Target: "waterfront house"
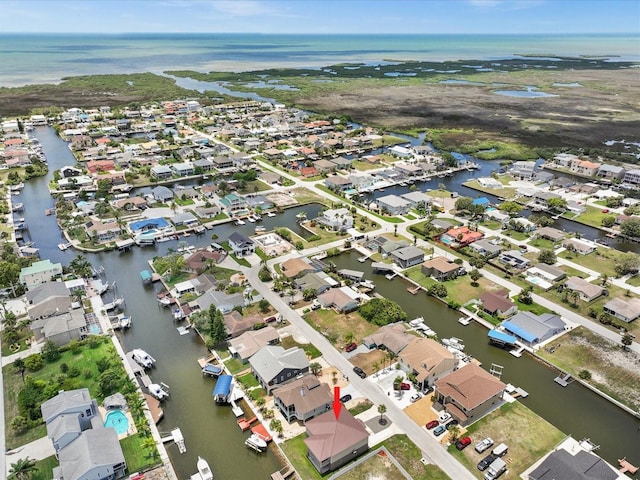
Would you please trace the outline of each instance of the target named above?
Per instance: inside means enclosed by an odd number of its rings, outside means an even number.
[[[150,218],[132,222],[128,223],[128,228],[134,236],[142,233],[154,230],[162,231],[166,233],[173,232],[174,230],[167,220],[161,217],[154,218]]]
[[[411,177],[420,176],[424,174],[423,170],[419,165],[399,163],[394,165],[394,169],[406,177]]]
[[[317,299],[320,305],[324,308],[333,308],[340,313],[347,313],[358,308],[359,305],[360,295],[349,287],[343,286],[345,287],[331,288],[319,295]]]
[[[372,349],[376,348],[390,351],[397,355],[416,337],[408,333],[405,325],[401,322],[396,322],[398,323],[389,324],[379,328],[379,329],[369,336],[363,338],[362,342],[367,348]]]
[[[557,447],[540,462],[535,463],[535,468],[521,477],[527,480],[623,480],[629,477],[617,471],[601,458],[594,454],[591,448],[585,449],[580,442],[568,437],[561,445]]]
[[[481,255],[488,259],[493,258],[500,254],[502,250],[501,246],[495,244],[491,241],[487,239],[480,239],[470,244],[468,247],[470,249],[477,254]]]
[[[35,262],[30,266],[22,268],[19,275],[19,282],[29,290],[39,285],[52,280],[61,275],[63,271],[61,263],[53,263],[48,259]]]
[[[274,345],[269,345],[262,348],[251,357],[249,361],[252,373],[262,386],[266,389],[268,394],[277,386],[295,380],[298,375],[308,373],[309,369],[309,362],[304,351],[297,347],[293,347],[287,350],[280,346]]]
[[[344,157],[341,156],[336,158],[331,158],[330,161],[335,164],[337,169],[344,170],[348,170],[351,168],[352,160],[350,160]]]
[[[534,204],[540,206],[544,208],[548,208],[548,201],[552,199],[559,199],[563,197],[555,193],[547,191],[537,191],[533,196],[533,200]]]
[[[220,206],[213,205],[209,207],[196,207],[194,210],[197,216],[203,219],[213,219],[221,213]]]
[[[147,208],[147,202],[144,198],[139,196],[129,197],[117,200],[112,201],[112,204],[115,208],[120,209],[127,211],[143,210]]]
[[[243,363],[247,363],[252,356],[264,346],[277,344],[281,341],[277,330],[271,326],[267,326],[258,330],[252,330],[246,331],[235,338],[228,339],[228,349],[232,356]]]
[[[599,168],[596,176],[602,179],[612,181],[622,181],[625,175],[625,171],[624,167],[604,164]]]
[[[566,278],[566,272],[560,268],[542,263],[538,263],[526,271],[526,280],[530,283],[546,290],[550,289],[554,283]]]
[[[440,378],[452,373],[457,367],[458,361],[454,355],[449,350],[439,343],[429,338],[415,338],[398,354],[398,361],[401,368],[409,374],[415,375],[416,381],[419,389],[425,390]]]
[[[48,281],[33,287],[26,292],[25,296],[28,304],[27,307],[29,317],[32,321],[71,310],[71,300],[69,291],[63,282]]]
[[[318,296],[331,288],[339,285],[337,281],[336,281],[325,273],[320,271],[307,273],[298,278],[294,282],[294,286],[301,291],[308,290],[314,290]]]
[[[200,273],[204,272],[209,264],[217,264],[226,258],[226,251],[223,249],[216,249],[212,251],[204,249],[199,249],[185,259],[186,266],[186,270],[192,273]]]
[[[574,276],[569,278],[565,284],[565,288],[579,293],[580,299],[586,302],[590,302],[594,300],[605,293],[605,288],[588,282],[582,278]]]
[[[337,175],[333,175],[325,178],[325,186],[330,189],[337,192],[346,190],[351,189],[353,185],[349,179],[345,177]]]
[[[337,418],[333,411],[327,412],[307,422],[305,443],[307,447],[307,457],[321,475],[336,470],[369,450],[368,441],[369,434],[363,422],[355,418],[347,409],[343,408]]]
[[[592,162],[587,160],[581,160],[577,162],[573,162],[569,170],[575,173],[575,174],[587,177],[595,177],[602,165],[602,164],[596,162]]]
[[[364,191],[372,188],[376,181],[375,177],[367,173],[357,172],[349,175],[349,179],[351,182],[354,189],[358,191]]]
[[[449,246],[452,248],[458,248],[463,247],[483,238],[484,234],[481,232],[471,230],[467,227],[459,226],[450,229],[445,233],[440,236],[440,242]]]
[[[174,216],[170,219],[176,228],[177,227],[183,226],[188,228],[196,226],[200,224],[199,220],[197,218],[193,213],[189,212],[184,212],[178,214]]]
[[[286,420],[290,423],[297,421],[304,423],[331,409],[333,398],[332,392],[328,384],[321,382],[315,377],[311,375],[306,375],[301,378],[297,379],[290,383],[273,389],[274,406],[279,409]]]
[[[640,183],[640,169],[631,169],[626,171],[622,181],[623,184],[627,184],[635,187],[636,186]]]
[[[525,180],[530,180],[534,179],[535,175],[535,168],[536,162],[532,161],[515,161],[510,170],[511,175],[516,179]]]
[[[173,191],[165,186],[160,185],[156,187],[151,190],[151,194],[156,202],[165,203],[174,199],[174,195]]]
[[[312,272],[316,272],[320,270],[319,265],[317,264],[313,264],[306,258],[295,257],[287,260],[282,263],[281,266],[282,273],[289,279],[295,278]]]
[[[595,243],[586,241],[579,239],[575,238],[571,238],[563,241],[563,247],[570,251],[578,253],[582,255],[587,255],[591,253],[595,252],[597,247]]]
[[[209,172],[213,170],[214,169],[214,165],[212,161],[208,159],[204,158],[193,161],[194,173],[196,172],[196,169],[203,172]]]
[[[509,250],[501,253],[498,257],[500,262],[511,267],[518,269],[523,269],[527,267],[531,264],[530,260],[522,255],[519,251],[515,250]]]
[[[402,158],[411,158],[413,155],[412,149],[397,145],[395,145],[391,147],[388,150],[391,155],[396,156]]]
[[[36,320],[32,320],[29,326],[34,336],[36,342],[41,342],[50,341],[60,347],[66,345],[72,340],[80,340],[85,338],[89,334],[86,320],[82,309],[75,309]]]
[[[511,301],[508,296],[508,291],[504,290],[499,291],[499,292],[485,291],[480,295],[479,299],[483,310],[493,316],[500,317],[506,317],[512,315],[517,312],[518,308],[516,304]]]
[[[629,323],[637,319],[640,315],[640,299],[633,297],[624,299],[622,298],[614,298],[608,301],[603,307],[603,311],[627,323]]]
[[[263,318],[257,314],[252,314],[244,315],[236,310],[231,310],[223,316],[225,327],[229,337],[233,338],[237,337],[250,330],[256,328],[256,326],[264,323]]]
[[[397,249],[391,252],[390,255],[394,263],[398,265],[400,268],[405,269],[419,264],[423,262],[424,258],[424,251],[419,248],[415,246],[409,246]]]
[[[150,173],[150,177],[158,181],[169,179],[173,178],[173,170],[169,166],[163,165],[158,165],[151,166]]]
[[[329,209],[324,211],[320,216],[316,218],[316,221],[323,224],[332,229],[337,231],[342,230],[346,230],[353,227],[354,220],[348,208],[339,208],[335,209]]]
[[[68,391],[63,390],[49,400],[44,401],[41,405],[41,411],[43,420],[45,424],[49,424],[59,417],[67,415],[77,415],[79,420],[80,426],[83,430],[91,428],[92,419],[98,415],[98,406],[96,401],[91,396],[87,387]]]
[[[408,212],[412,206],[411,202],[399,196],[395,195],[385,195],[387,196],[380,197],[376,200],[378,207],[382,210],[387,212],[392,215],[402,215]]]
[[[235,306],[245,306],[245,299],[242,292],[230,294],[210,288],[193,302],[193,309],[208,310],[212,304],[223,313],[227,313],[232,311]]]
[[[541,227],[537,229],[535,236],[538,238],[546,239],[554,242],[558,242],[563,240],[567,236],[564,232],[558,229],[551,227]]]
[[[570,169],[572,164],[580,162],[581,160],[579,157],[573,154],[565,153],[557,153],[549,163],[554,164],[559,167],[566,169]]]
[[[86,175],[81,175],[67,178],[61,178],[58,182],[58,188],[61,190],[75,190],[79,189],[83,187],[88,187],[93,186],[94,180],[90,177]]]
[[[242,234],[238,232],[233,232],[229,237],[228,242],[233,254],[239,257],[244,257],[253,254],[255,250],[255,243],[250,239]]]
[[[219,170],[223,170],[233,168],[234,164],[232,159],[228,157],[222,156],[217,156],[212,159],[212,161],[215,167]]]
[[[99,243],[108,242],[114,240],[122,233],[122,229],[119,224],[113,221],[108,223],[95,219],[85,223],[85,232],[88,237],[92,239],[95,238]]]
[[[299,173],[302,177],[306,178],[318,176],[319,172],[315,167],[311,166],[309,167],[302,167],[299,169]]]
[[[434,394],[437,403],[441,404],[446,411],[463,426],[467,426],[497,407],[501,404],[506,385],[497,378],[490,374],[475,363],[470,363],[455,371],[437,380],[434,385]]]
[[[258,178],[262,181],[268,184],[278,184],[281,182],[282,176],[278,173],[276,172],[266,171],[260,173]]]
[[[496,179],[495,179],[491,177],[481,177],[477,179],[479,185],[484,188],[495,189],[500,189],[504,187],[502,183]]]
[[[432,197],[431,197],[423,192],[417,190],[412,192],[401,195],[401,198],[409,202],[411,208],[425,208],[429,206],[432,202]]]
[[[535,231],[537,227],[535,224],[526,218],[522,217],[516,217],[511,220],[510,223],[512,222],[515,227],[517,231],[527,233]]]
[[[318,172],[323,173],[334,171],[337,167],[334,163],[328,160],[321,159],[313,162],[313,166]]]
[[[458,277],[461,266],[441,256],[438,256],[426,261],[422,264],[421,271],[425,276],[431,277],[441,282]]]
[[[194,174],[194,165],[189,162],[179,163],[171,164],[170,167],[173,173],[180,177],[189,176]]]
[[[523,311],[525,312],[519,312],[515,315],[502,323],[502,327],[508,332],[516,337],[521,341],[530,346],[543,342],[558,334],[562,333],[566,327],[566,323],[557,314],[547,313],[537,315],[531,312]]]
[[[242,197],[233,193],[231,193],[226,195],[220,199],[220,204],[225,211],[230,215],[232,215],[240,212],[245,213],[247,206],[246,200]]]

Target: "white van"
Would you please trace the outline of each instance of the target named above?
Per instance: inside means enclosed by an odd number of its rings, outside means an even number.
[[[508,451],[508,447],[505,443],[501,443],[495,447],[492,451],[492,452],[495,456],[500,457],[504,456]]]
[[[507,470],[507,466],[505,462],[500,458],[498,458],[492,462],[487,469],[484,478],[486,480],[494,480],[501,476]]]

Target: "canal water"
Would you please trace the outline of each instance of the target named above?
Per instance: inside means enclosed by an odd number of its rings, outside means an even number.
[[[157,359],[157,367],[150,373],[154,381],[170,385],[171,398],[164,403],[165,417],[159,425],[160,431],[167,432],[178,426],[185,435],[187,453],[180,455],[174,445],[167,448],[179,478],[186,478],[195,471],[197,455],[208,459],[217,478],[265,478],[280,467],[273,452],[260,457],[243,445],[244,434],[240,431],[229,408],[215,406],[211,395],[214,381],[201,375],[195,359],[208,353],[201,342],[192,334],[179,336],[169,312],[157,303],[154,287],[144,287],[138,273],[147,267],[148,260],[178,246],[172,241],[145,248],[135,248],[124,254],[113,252],[86,255],[93,264],[104,266],[107,280],[117,282],[117,295],[126,298],[126,312],[133,317],[133,328],[119,335],[125,349],[143,348]],[[442,337],[455,336],[463,339],[467,347],[466,352],[480,360],[488,370],[493,362],[504,367],[503,380],[526,389],[531,395],[522,402],[563,431],[579,439],[588,437],[601,446],[600,454],[611,462],[624,455],[634,464],[640,464],[640,421],[575,383],[564,389],[553,382],[556,372],[527,356],[517,359],[504,351],[488,345],[485,329],[474,323],[467,327],[457,324],[457,313],[430,297],[409,295],[400,279],[391,281],[371,274],[369,264],[357,263],[358,254],[348,253],[334,259],[338,267],[366,271],[366,276],[377,283],[377,292],[403,305],[409,317],[423,316],[427,323]],[[28,180],[23,193],[15,199],[25,204],[24,216],[29,224],[29,236],[40,250],[41,257],[66,264],[76,255],[72,250],[62,252],[56,247],[63,239],[52,216],[45,216],[45,210],[53,205],[46,189],[53,172],[65,165],[73,165],[75,161],[67,146],[51,128],[40,127],[34,132],[42,145],[49,163],[50,171],[47,177]],[[254,223],[239,227],[227,223],[201,235],[188,237],[188,243],[197,246],[210,244],[212,232],[218,235],[217,243],[226,240],[231,232],[253,233]],[[284,225],[297,228],[295,216],[304,210],[311,219],[320,209],[319,205],[292,208],[273,218],[264,217],[263,224],[269,229]],[[462,172],[454,176],[435,180],[436,184],[449,182],[448,188],[456,190],[461,178],[478,176],[477,172]]]

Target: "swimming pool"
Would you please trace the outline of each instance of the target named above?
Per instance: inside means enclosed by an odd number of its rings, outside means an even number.
[[[115,429],[118,435],[127,434],[129,427],[129,421],[126,415],[122,411],[118,410],[115,410],[108,413],[104,423],[104,427],[111,427]]]

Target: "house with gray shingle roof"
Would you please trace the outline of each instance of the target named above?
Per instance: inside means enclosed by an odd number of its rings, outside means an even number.
[[[249,361],[251,368],[253,374],[270,395],[272,389],[277,385],[281,385],[289,382],[295,380],[298,375],[307,373],[309,370],[309,362],[304,351],[297,347],[293,347],[287,350],[280,346],[273,346],[269,345],[264,347],[254,354]]]

